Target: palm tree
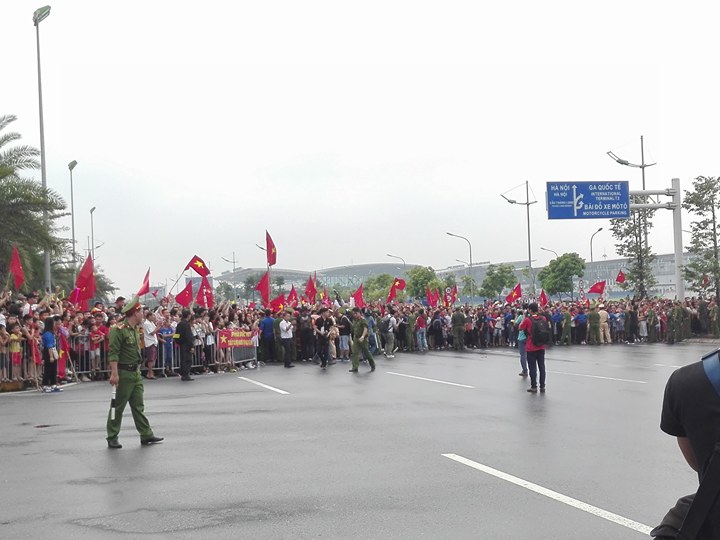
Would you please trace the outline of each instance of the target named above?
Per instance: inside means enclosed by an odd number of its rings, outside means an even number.
[[[21,135],[15,132],[2,132],[17,119],[14,115],[0,116],[0,275],[6,275],[13,245],[18,245],[25,270],[27,287],[33,288],[41,285],[41,266],[35,265],[31,254],[49,249],[55,257],[60,256],[67,250],[66,242],[57,236],[58,230],[54,220],[63,215],[66,205],[61,196],[53,191],[43,187],[37,181],[20,176],[25,171],[39,168],[38,156],[40,151],[30,146],[22,145],[9,147],[8,145],[20,139]],[[48,213],[48,221],[42,215]]]

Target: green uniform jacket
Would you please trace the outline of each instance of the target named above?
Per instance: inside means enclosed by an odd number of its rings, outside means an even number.
[[[108,358],[110,362],[117,362],[124,365],[136,365],[141,363],[140,348],[140,326],[134,328],[126,324],[121,323],[111,328],[109,335],[109,353]]]

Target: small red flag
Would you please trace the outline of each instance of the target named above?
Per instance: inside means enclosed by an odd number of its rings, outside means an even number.
[[[355,306],[359,308],[364,308],[366,305],[364,301],[363,294],[363,285],[362,282],[358,289],[351,295],[354,300]]]
[[[189,280],[186,285],[184,289],[175,297],[175,301],[179,304],[186,308],[189,306],[192,301],[192,297],[193,293],[192,288],[192,282],[193,281]]]
[[[426,296],[428,304],[431,307],[435,307],[435,301],[434,294],[429,288],[429,286],[426,286]]]
[[[212,289],[206,277],[202,277],[201,284],[197,294],[196,303],[203,307],[207,307],[208,309],[212,309],[214,305],[214,299]]]
[[[266,272],[255,288],[260,294],[264,305],[268,305],[269,301],[270,289],[269,272]]]
[[[190,262],[186,265],[185,270],[191,269],[198,273],[200,276],[205,277],[209,275],[210,271],[205,263],[201,258],[196,255],[194,255]]]
[[[270,235],[266,229],[266,248],[267,262],[268,266],[272,266],[276,264],[277,258],[277,252],[276,247]]]
[[[152,296],[155,298],[157,298],[158,292],[159,294],[159,289],[157,289],[152,292]]]
[[[80,301],[87,300],[93,298],[96,290],[96,282],[94,274],[94,270],[92,257],[89,253],[85,261],[78,274],[76,281],[76,289],[80,289],[76,293],[76,303]]]
[[[317,292],[316,283],[311,276],[310,276],[306,285],[305,290],[305,295],[311,304],[315,304],[316,300]]]
[[[269,307],[274,312],[278,312],[283,310],[286,305],[286,300],[284,294],[280,294],[279,296],[270,301]]]
[[[138,297],[142,296],[146,294],[150,291],[149,277],[150,273],[150,268],[148,268],[148,269],[141,286],[137,294]]]
[[[539,301],[539,305],[544,308],[548,303],[548,298],[544,290],[545,289],[541,289],[541,293],[538,300]]]
[[[603,281],[605,280],[594,283],[587,292],[589,295],[590,293],[602,295],[604,291],[606,283],[606,281]]]
[[[324,305],[328,306],[332,305],[332,302],[328,296],[327,291],[325,286],[321,294],[321,300],[323,304]]]
[[[506,303],[513,303],[518,300],[522,297],[521,285],[518,283],[511,292],[507,295],[505,299]]]
[[[394,287],[399,290],[404,290],[406,286],[406,281],[402,279],[396,277],[393,286]]]
[[[705,274],[703,275],[702,286],[704,288],[708,288],[710,282],[709,278],[707,274]]]
[[[619,283],[624,283],[626,280],[625,275],[622,270],[620,270],[616,278],[616,282]]]
[[[24,273],[21,262],[17,246],[15,245],[13,248],[12,256],[9,268],[10,273],[13,275],[15,284],[16,290],[20,289],[24,283],[25,279]]]
[[[299,300],[295,287],[293,285],[289,294],[286,300],[287,305],[292,307],[294,308],[298,306]]]

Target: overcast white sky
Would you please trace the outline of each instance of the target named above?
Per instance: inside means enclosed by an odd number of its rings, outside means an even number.
[[[238,267],[264,266],[264,254],[255,247],[269,229],[278,247],[278,267],[310,270],[353,263],[388,262],[387,253],[399,254],[407,261],[442,268],[467,258],[467,244],[444,234],[448,230],[471,238],[474,260],[519,260],[527,257],[525,207],[508,205],[499,195],[528,180],[538,204],[531,207],[533,258],[542,266],[552,257],[539,246],[589,257],[589,237],[600,226],[607,228],[595,237],[594,256],[616,256],[607,220],[548,221],[544,203],[545,181],[629,179],[631,189],[641,189],[640,170],[619,166],[604,154],[609,149],[632,162],[640,162],[639,136],[645,135],[646,161],[659,163],[647,170],[647,188],[665,188],[678,176],[687,190],[696,175],[718,175],[719,122],[716,29],[717,9],[712,2],[612,1],[592,4],[574,1],[459,2],[327,1],[246,2],[93,1],[57,0],[40,28],[48,185],[70,200],[68,163],[74,159],[76,234],[80,250],[88,246],[91,206],[95,206],[96,261],[125,294],[137,290],[149,265],[153,284],[173,280],[195,252],[218,274],[232,267],[221,259],[236,256]],[[39,146],[35,33],[31,15],[43,2],[4,0],[0,5],[3,81],[0,87],[0,113],[19,116],[13,127],[27,144]],[[672,252],[671,212],[659,211],[650,240],[656,253]],[[524,201],[522,186],[507,196]]]

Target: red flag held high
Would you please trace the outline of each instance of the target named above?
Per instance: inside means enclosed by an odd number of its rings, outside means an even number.
[[[587,292],[589,295],[590,293],[602,295],[604,291],[606,283],[606,281],[603,281],[605,280],[594,283]]]
[[[287,301],[287,305],[294,308],[298,306],[299,300],[295,287],[293,285],[289,294],[286,301]]]
[[[14,246],[11,260],[9,268],[10,273],[13,275],[15,284],[16,290],[20,288],[23,284],[25,280],[24,272],[22,266],[17,246]]]
[[[624,283],[626,279],[625,276],[625,275],[622,270],[620,270],[616,278],[616,282],[619,283]]]
[[[194,255],[190,262],[186,265],[185,270],[191,269],[198,273],[200,276],[205,277],[209,275],[210,271],[207,266],[201,258],[196,255]]]
[[[456,301],[457,303],[458,294],[458,290],[457,285],[456,283],[453,287],[453,288],[451,291],[451,298],[453,305]]]
[[[81,301],[90,299],[94,297],[96,286],[92,256],[89,254],[78,274],[76,281],[76,289],[80,289],[76,293],[77,301]]]
[[[351,295],[354,300],[355,306],[362,309],[366,306],[363,296],[363,284],[361,284],[357,290]]]
[[[316,281],[310,276],[306,285],[305,290],[305,295],[308,300],[310,304],[315,304],[317,294]]]
[[[192,301],[192,293],[193,295],[192,286],[192,282],[193,281],[189,280],[186,285],[184,289],[175,297],[176,302],[186,308],[189,306]]]
[[[214,305],[214,299],[212,289],[207,278],[203,276],[200,287],[197,294],[196,303],[201,306],[210,309],[212,309]]]
[[[405,280],[396,277],[393,285],[396,289],[400,290],[404,290],[406,286],[406,284]]]
[[[426,286],[426,296],[428,304],[431,308],[436,306],[436,300],[434,294],[429,288],[429,286]]]
[[[266,272],[255,288],[260,294],[264,305],[269,305],[270,285],[269,276],[269,272]]]
[[[286,300],[284,294],[280,294],[279,296],[270,301],[269,308],[274,312],[278,312],[284,309],[286,304]]]
[[[397,290],[404,290],[406,285],[405,280],[399,278],[395,278],[392,285],[388,295],[387,301],[388,303],[395,299],[397,295]]]
[[[332,304],[332,302],[329,298],[325,286],[322,293],[321,294],[321,300],[323,304],[328,306]]]
[[[159,291],[159,289],[157,289],[152,292],[152,296],[156,299]]]
[[[271,237],[266,230],[266,250],[267,262],[268,266],[272,266],[276,264],[277,258],[277,252],[276,247]]]
[[[548,303],[548,298],[544,290],[545,289],[542,289],[538,300],[540,307],[545,307]]]
[[[144,295],[148,293],[150,290],[149,278],[150,274],[150,268],[148,268],[148,269],[141,286],[137,294],[139,297]]]
[[[522,297],[522,296],[521,286],[519,282],[505,299],[506,303],[511,303],[511,304],[518,300]]]

